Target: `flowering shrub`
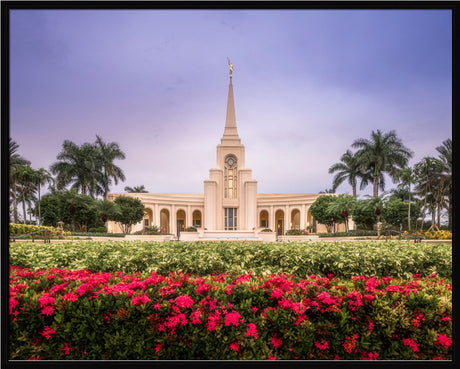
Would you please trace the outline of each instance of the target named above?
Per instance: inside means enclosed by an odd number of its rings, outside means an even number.
[[[423,278],[417,275],[407,279],[355,276],[349,279],[340,280],[331,275],[322,278],[312,274],[303,279],[281,273],[262,277],[251,274],[242,274],[233,278],[228,274],[201,276],[176,272],[165,276],[155,273],[114,273],[59,269],[35,270],[12,266],[10,272],[9,323],[9,359],[32,360],[90,359],[97,360],[213,359],[218,360],[228,359],[263,360],[273,359],[386,360],[434,360],[452,358],[451,283],[432,274]]]
[[[58,227],[45,226],[29,225],[21,224],[9,223],[9,234],[10,236],[14,236],[18,235],[25,234],[41,230],[49,230],[51,234],[51,236],[57,237],[60,232]],[[71,233],[67,231],[63,231],[63,236],[66,237],[71,235]]]
[[[431,238],[438,239],[452,239],[452,233],[449,231],[443,230],[439,230],[441,231],[428,231],[424,233],[427,236]]]
[[[10,243],[10,264],[32,268],[54,268],[87,269],[94,271],[121,272],[155,272],[166,275],[171,272],[180,271],[198,274],[225,273],[230,272],[235,276],[250,270],[257,275],[268,275],[272,273],[285,273],[303,277],[311,274],[326,276],[331,273],[340,278],[349,278],[357,274],[407,278],[415,274],[425,276],[435,273],[444,278],[452,278],[452,245],[442,244],[419,244],[397,241],[380,242],[370,241],[348,242],[300,242],[280,243],[232,242],[178,242],[170,243],[143,241],[109,241],[105,242],[87,241],[56,244]]]

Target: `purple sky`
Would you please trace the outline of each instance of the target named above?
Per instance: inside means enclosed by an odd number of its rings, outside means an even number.
[[[332,177],[327,171],[357,138],[369,138],[372,130],[394,131],[414,153],[410,166],[426,155],[437,156],[435,148],[452,135],[452,45],[451,10],[222,10],[13,10],[11,14],[11,96],[10,135],[20,146],[19,153],[31,161],[33,168],[48,168],[55,160],[65,138],[79,144],[95,141],[96,134],[119,144],[127,158],[117,162],[128,179],[124,182],[111,188],[111,192],[123,192],[123,187],[144,185],[149,192],[180,192],[201,193],[210,168],[214,168],[216,149],[224,130],[228,84],[227,55],[232,61],[235,69],[233,75],[236,117],[239,134],[246,149],[246,167],[252,169],[260,193],[316,193],[332,186]],[[336,192],[352,192],[349,184],[342,184]],[[369,186],[358,194],[370,194],[373,189]],[[394,186],[388,179],[387,190]]]

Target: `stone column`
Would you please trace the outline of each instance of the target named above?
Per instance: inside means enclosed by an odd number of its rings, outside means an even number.
[[[176,236],[177,234],[177,221],[176,206],[173,204],[171,207],[170,222],[171,220],[170,229],[172,234]]]
[[[189,205],[187,206],[186,223],[186,228],[192,226],[192,216],[191,205]]]
[[[216,216],[217,212],[216,205],[217,200],[216,195],[217,197],[217,182],[209,180],[204,180],[204,193],[205,201],[204,205],[203,224],[203,228],[206,228],[208,230],[216,230]]]
[[[161,222],[160,218],[160,214],[159,205],[160,204],[156,203],[154,205],[154,213],[153,217],[154,225],[160,227]]]
[[[274,207],[273,205],[270,205],[269,214],[269,221],[268,228],[275,232],[276,232],[275,218]]]
[[[301,205],[300,222],[300,227],[301,229],[305,229],[306,227],[306,217],[305,204],[303,204]]]
[[[284,233],[285,235],[287,230],[291,229],[290,224],[290,209],[289,205],[285,205],[284,223]]]

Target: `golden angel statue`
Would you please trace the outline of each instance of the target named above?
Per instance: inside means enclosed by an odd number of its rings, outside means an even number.
[[[230,76],[232,76],[233,69],[233,65],[228,57],[227,56],[228,63],[230,67]]]

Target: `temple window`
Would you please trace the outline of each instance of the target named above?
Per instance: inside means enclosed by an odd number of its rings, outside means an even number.
[[[233,198],[237,198],[237,160],[235,156],[230,155],[225,159],[224,186],[224,197],[229,199]]]
[[[225,230],[236,230],[237,228],[237,208],[225,208]]]

